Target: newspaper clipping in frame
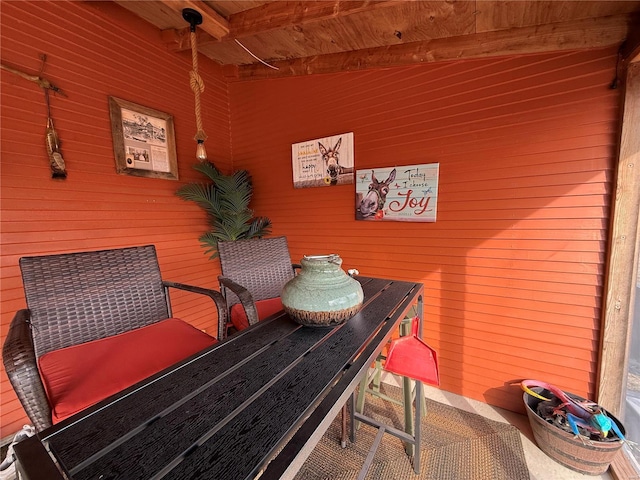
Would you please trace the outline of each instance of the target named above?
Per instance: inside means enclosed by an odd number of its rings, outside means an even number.
[[[299,188],[342,185],[354,183],[354,147],[353,132],[292,144],[292,156],[293,178],[294,187]]]
[[[379,221],[436,222],[439,169],[439,163],[417,165],[366,169],[356,171],[356,203],[355,208],[356,220]]]
[[[123,108],[121,109],[126,165],[130,168],[160,172],[170,172],[170,167],[167,142],[167,124],[165,120]]]

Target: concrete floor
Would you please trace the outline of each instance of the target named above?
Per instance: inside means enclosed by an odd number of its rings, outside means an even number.
[[[607,472],[601,475],[585,475],[572,470],[565,467],[549,457],[536,445],[527,416],[519,414],[488,405],[484,403],[441,390],[425,385],[425,396],[430,399],[473,413],[481,415],[492,420],[509,423],[520,430],[522,443],[530,474],[531,480],[613,480],[613,476]],[[386,373],[383,376],[383,381],[399,387],[401,385],[390,375]]]

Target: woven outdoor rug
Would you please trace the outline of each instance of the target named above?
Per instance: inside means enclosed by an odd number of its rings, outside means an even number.
[[[421,474],[417,476],[400,440],[386,432],[365,479],[369,480],[418,479],[441,480],[530,480],[519,431],[509,424],[494,421],[427,399],[426,403],[427,415],[422,420]],[[340,447],[340,426],[341,416],[339,414],[296,476],[294,480],[356,480],[377,432],[375,428],[362,424],[357,432],[355,444],[349,442],[345,450]],[[402,407],[367,393],[365,413],[401,429],[404,416]],[[401,389],[385,385],[384,390],[387,395],[400,398]]]

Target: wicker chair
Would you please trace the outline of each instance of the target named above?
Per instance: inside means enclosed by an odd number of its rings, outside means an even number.
[[[243,308],[248,325],[253,325],[271,313],[267,306],[266,313],[260,315],[260,311],[266,310],[260,305],[273,299],[279,299],[282,289],[286,282],[295,277],[295,270],[302,267],[297,264],[292,264],[285,236],[268,238],[218,242],[218,249],[221,265],[222,274],[219,278],[221,291],[227,302],[228,312],[227,318],[234,321],[236,329],[241,329],[235,321],[240,304]]]
[[[223,297],[216,291],[162,280],[154,245],[109,250],[20,258],[20,265],[28,309],[19,310],[13,319],[3,347],[3,361],[10,381],[27,414],[38,431],[52,425],[52,412],[39,371],[38,359],[48,352],[116,335],[159,322],[172,316],[169,294],[169,287],[209,296],[216,304],[219,315],[218,339],[224,337],[226,321],[226,308]]]

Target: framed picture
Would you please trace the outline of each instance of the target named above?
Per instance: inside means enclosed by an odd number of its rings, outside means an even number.
[[[169,114],[162,112],[115,97],[109,97],[109,103],[114,153],[117,173],[145,177],[178,180],[178,171],[173,117]]]
[[[292,163],[294,188],[300,188],[353,184],[354,174],[354,161],[353,132],[292,144]]]
[[[357,170],[356,175],[356,203],[355,208],[356,220],[381,221],[436,222],[439,173],[439,163],[426,164]]]

